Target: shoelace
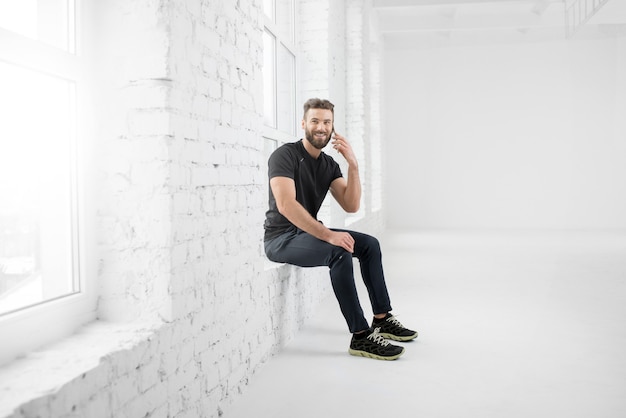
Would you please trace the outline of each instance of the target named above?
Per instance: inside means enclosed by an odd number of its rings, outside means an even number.
[[[369,335],[366,337],[375,343],[384,346],[388,346],[389,342],[382,337],[379,333],[380,331],[380,327],[376,327],[373,332]]]
[[[388,318],[387,321],[392,323],[392,324],[402,328],[405,328],[396,318],[395,316],[392,316]]]

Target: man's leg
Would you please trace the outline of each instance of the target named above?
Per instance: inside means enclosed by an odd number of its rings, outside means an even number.
[[[372,328],[380,328],[380,332],[383,337],[399,341],[410,341],[418,336],[417,332],[404,327],[390,312],[392,310],[383,271],[382,260],[382,256],[379,243],[377,239],[369,235],[353,231],[344,231],[351,234],[355,240],[354,253],[353,255],[359,259],[361,268],[361,273],[369,295],[375,317],[372,324]]]
[[[366,286],[374,314],[385,314],[391,311],[392,309],[383,271],[382,260],[382,256],[379,242],[375,237],[354,231],[344,230],[337,230],[350,233],[355,241],[353,256],[359,259],[362,278]]]
[[[284,234],[265,243],[266,253],[269,259],[276,262],[282,262],[303,267],[328,266],[330,270],[331,283],[342,313],[352,334],[353,333],[369,329],[369,324],[365,318],[360,304],[354,279],[352,255],[344,249],[320,240],[305,232],[300,231]]]
[[[265,243],[265,250],[268,257],[272,261],[289,263],[304,267],[323,266],[329,266],[332,285],[341,309],[350,330],[353,334],[350,344],[349,353],[356,356],[360,356],[382,360],[394,360],[400,357],[405,351],[403,347],[395,346],[386,341],[379,332],[380,328],[370,330],[359,302],[354,279],[352,255],[343,249],[320,240],[304,232],[293,232],[284,234]],[[355,251],[367,258],[367,252],[376,253],[372,249],[372,245],[363,244],[357,246],[355,242]],[[381,285],[374,282],[371,288],[376,289]],[[367,276],[372,277],[368,270]],[[376,293],[375,289],[370,294]]]

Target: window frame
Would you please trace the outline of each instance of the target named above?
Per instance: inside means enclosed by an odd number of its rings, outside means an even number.
[[[88,79],[89,69],[85,43],[90,43],[85,31],[90,25],[86,25],[87,17],[91,16],[89,0],[74,0],[74,19],[68,23],[70,27],[69,42],[74,44],[65,51],[0,27],[0,60],[44,74],[72,81],[74,85],[74,120],[72,146],[73,157],[72,196],[73,194],[72,219],[73,274],[77,289],[72,293],[11,312],[0,316],[0,340],[8,342],[0,345],[0,365],[8,363],[16,358],[74,333],[78,327],[95,319],[97,295],[95,281],[97,273],[93,256],[93,242],[88,242],[94,235],[94,202],[88,196],[89,184],[94,177],[90,174],[93,166],[90,160],[93,139],[90,83]]]
[[[272,75],[273,81],[273,95],[272,95],[274,114],[273,126],[268,126],[264,121],[262,129],[262,135],[266,143],[266,151],[270,151],[287,142],[291,142],[297,139],[298,126],[297,107],[299,96],[298,86],[299,60],[299,54],[296,47],[297,43],[297,26],[296,21],[298,2],[294,0],[290,0],[292,8],[291,21],[293,32],[292,40],[282,34],[276,21],[276,0],[272,0],[272,16],[268,16],[264,11],[262,11],[264,22],[263,29],[263,33],[268,32],[275,40],[274,46],[273,65],[274,71]],[[294,132],[287,132],[279,128],[278,124],[279,118],[278,111],[279,107],[278,102],[278,87],[279,61],[278,56],[281,45],[294,56],[293,93],[292,100],[295,105],[292,110],[293,124],[292,128]],[[265,95],[265,85],[263,90]]]

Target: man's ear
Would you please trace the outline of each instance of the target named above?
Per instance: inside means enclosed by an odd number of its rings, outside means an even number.
[[[302,129],[305,129],[306,123],[305,119],[302,119],[301,125]]]

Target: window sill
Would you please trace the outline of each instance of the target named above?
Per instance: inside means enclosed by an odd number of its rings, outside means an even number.
[[[42,396],[51,394],[67,385],[76,385],[76,390],[70,393],[76,393],[76,402],[80,402],[81,385],[84,375],[97,369],[111,354],[133,347],[149,338],[162,323],[135,322],[123,324],[95,321],[77,330],[75,334],[43,349],[34,351],[25,357],[16,360],[0,368],[0,391],[3,395],[0,404],[0,416],[8,416],[21,406]],[[103,388],[109,383],[111,370],[116,370],[120,373],[125,372],[119,369],[119,364],[95,372],[103,375],[99,380]],[[103,389],[93,387],[94,392]]]
[[[287,265],[286,263],[282,263],[274,262],[266,258],[264,261],[264,269],[263,269],[265,272],[279,269]]]

